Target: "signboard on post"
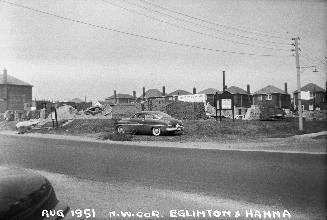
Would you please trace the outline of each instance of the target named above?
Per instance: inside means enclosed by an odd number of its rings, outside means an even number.
[[[230,92],[226,91],[221,94],[216,93],[215,97],[216,109],[216,121],[218,117],[217,114],[218,109],[220,113],[219,116],[221,122],[222,115],[221,117],[221,111],[224,110],[232,110],[233,120],[234,122],[234,107],[233,96]]]
[[[232,109],[232,99],[221,99],[221,109],[226,110]]]
[[[52,107],[51,107],[51,117],[53,124],[53,129],[55,126],[56,123],[56,128],[58,128],[57,113],[56,108]]]

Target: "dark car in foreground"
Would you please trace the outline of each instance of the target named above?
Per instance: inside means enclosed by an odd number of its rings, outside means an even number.
[[[69,210],[69,207],[65,204],[58,201],[54,190],[50,182],[43,176],[34,172],[20,168],[4,167],[0,165],[0,220],[36,220],[47,219],[56,220],[63,219],[65,215]]]
[[[155,136],[158,136],[162,134],[167,133],[184,132],[184,126],[181,120],[176,119],[169,115],[163,112],[157,111],[142,111],[137,113],[133,117],[129,118],[124,118],[120,120],[116,123],[116,128],[118,133],[122,133],[151,134]]]

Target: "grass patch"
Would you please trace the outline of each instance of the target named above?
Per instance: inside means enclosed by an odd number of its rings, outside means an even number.
[[[252,141],[259,140],[263,138],[282,138],[300,134],[313,133],[327,130],[326,124],[327,120],[321,121],[314,120],[312,121],[304,121],[304,132],[298,132],[298,120],[270,121],[257,121],[237,120],[233,121],[229,119],[224,119],[220,122],[215,120],[185,120],[184,122],[185,130],[183,135],[168,135],[155,137],[151,135],[141,135],[123,134],[126,136],[120,136],[120,134],[116,134],[115,124],[115,120],[109,119],[75,119],[70,123],[58,129],[53,129],[49,131],[46,130],[43,132],[60,134],[81,135],[85,136],[90,135],[96,135],[100,139],[107,140],[128,141],[132,140],[139,141],[158,141],[181,142],[194,142],[198,141],[205,142],[211,141],[218,142],[227,142]]]
[[[104,140],[121,141],[132,141],[133,137],[133,135],[131,134],[127,134],[123,133],[123,134],[115,132],[113,133],[107,133],[103,135],[102,135],[101,139]]]

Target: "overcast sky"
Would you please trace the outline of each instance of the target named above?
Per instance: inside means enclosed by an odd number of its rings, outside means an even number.
[[[246,84],[250,84],[252,92],[271,84],[284,90],[284,82],[288,83],[289,91],[296,90],[296,76],[295,59],[291,51],[292,37],[299,36],[302,53],[300,60],[301,66],[317,65],[319,72],[313,72],[311,68],[303,69],[301,81],[302,85],[312,81],[325,89],[327,54],[327,1],[313,0],[82,0],[5,0],[31,8],[29,9],[19,7],[0,1],[0,69],[6,67],[9,74],[34,85],[33,90],[33,98],[41,99],[68,100],[76,97],[96,101],[112,95],[114,89],[119,93],[132,94],[133,89],[137,91],[137,96],[141,95],[142,87],[161,89],[164,84],[168,93],[178,89],[183,89],[191,92],[194,85],[198,91],[211,87],[222,90],[222,71],[226,70],[226,85],[231,86],[238,86],[246,90]],[[35,9],[56,15],[108,28],[98,28],[83,24],[36,12],[30,9]],[[139,35],[181,44],[198,46],[205,49],[190,48],[138,37]],[[123,31],[125,34],[113,31]],[[138,36],[126,35],[130,33]]]

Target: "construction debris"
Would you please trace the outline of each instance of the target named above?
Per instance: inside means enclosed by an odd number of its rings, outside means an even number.
[[[327,118],[327,110],[322,110],[308,111],[304,110],[306,111],[303,111],[303,117],[307,120],[326,120]]]
[[[245,115],[244,120],[260,120],[260,116],[261,112],[259,106],[255,105],[251,105],[251,108],[248,108],[248,109]]]

